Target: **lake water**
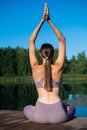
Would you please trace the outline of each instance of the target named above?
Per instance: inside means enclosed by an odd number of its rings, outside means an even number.
[[[38,96],[37,93],[34,83],[28,83],[24,84],[0,84],[0,109],[13,110],[23,110],[24,106],[28,105],[29,104],[35,105],[35,101],[36,102]],[[76,107],[76,116],[86,116],[87,118],[87,83],[83,82],[65,82],[67,83],[62,83],[61,93],[60,94],[63,101]]]
[[[70,99],[68,98],[66,102],[69,104],[70,104],[76,107],[76,112],[75,116],[82,116],[87,117],[87,95],[83,95],[75,94],[77,95],[72,95],[72,99]],[[71,95],[71,94],[70,93],[70,95]]]

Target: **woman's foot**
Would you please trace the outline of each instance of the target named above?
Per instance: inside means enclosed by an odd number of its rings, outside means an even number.
[[[67,105],[66,108],[67,111],[71,111],[69,110],[71,109],[69,105]]]
[[[35,106],[32,106],[33,111],[35,108]]]
[[[63,106],[66,111],[70,111],[71,108],[69,104],[63,103]]]

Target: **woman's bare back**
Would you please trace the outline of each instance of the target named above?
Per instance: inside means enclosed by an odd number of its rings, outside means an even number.
[[[47,92],[44,88],[44,85],[43,86],[44,83],[42,85],[43,87],[42,88],[38,88],[37,86],[38,98],[38,100],[44,103],[51,104],[56,102],[60,100],[59,93],[60,88],[59,87],[55,88],[53,86],[53,88],[51,92]],[[43,79],[44,79],[44,69],[43,65],[37,65],[33,70],[33,74],[34,80],[35,82],[39,82]],[[59,68],[54,65],[51,65],[52,71],[52,79],[56,81],[57,82],[61,82],[61,78],[62,72],[57,69]],[[42,81],[44,82],[44,80]]]

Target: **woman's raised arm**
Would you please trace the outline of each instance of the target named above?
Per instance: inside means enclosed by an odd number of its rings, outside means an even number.
[[[63,67],[65,57],[66,49],[66,45],[65,38],[59,29],[54,25],[50,19],[49,18],[48,23],[49,23],[56,34],[57,37],[59,41],[58,55],[58,56],[55,63],[56,65],[57,63],[60,69]]]
[[[43,24],[47,19],[48,18],[46,18],[48,14],[47,10],[48,12],[47,8],[47,4],[46,3],[44,7],[44,11],[43,18],[42,19],[33,32],[30,38],[29,45],[29,56],[31,67],[33,67],[38,64],[38,61],[36,57],[36,50],[35,45],[35,41],[40,30]]]
[[[50,19],[49,10],[48,9],[48,5],[46,5],[46,9],[47,7],[46,12],[47,12],[45,18],[46,16],[46,19],[52,28],[56,35],[59,41],[59,47],[58,52],[58,56],[56,60],[55,64],[58,64],[59,68],[62,69],[64,62],[66,49],[66,45],[65,38],[61,32],[53,23]]]
[[[32,67],[33,67],[38,64],[38,61],[36,56],[36,52],[35,41],[38,34],[43,23],[44,23],[44,19],[43,18],[33,32],[29,40],[29,58],[31,66]]]

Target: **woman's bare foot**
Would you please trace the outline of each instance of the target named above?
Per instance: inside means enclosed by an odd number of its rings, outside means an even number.
[[[35,108],[35,106],[32,106],[33,111]]]
[[[67,112],[68,110],[69,112],[70,108],[69,104],[66,108]]]
[[[66,111],[68,111],[72,108],[69,107],[71,106],[65,103],[63,103],[63,106]]]

